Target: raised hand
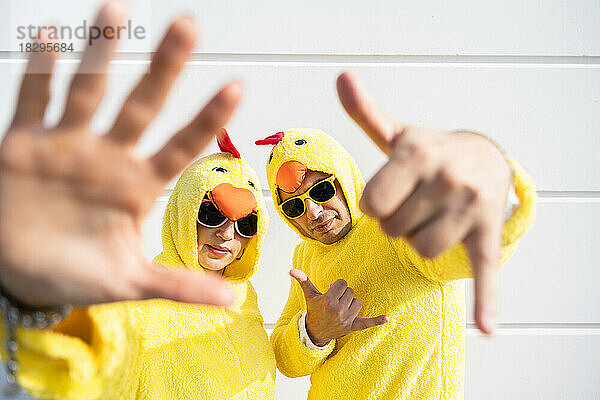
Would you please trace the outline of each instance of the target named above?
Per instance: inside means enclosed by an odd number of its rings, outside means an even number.
[[[297,280],[303,291],[307,305],[306,324],[307,332],[312,342],[318,346],[324,346],[332,340],[346,335],[350,333],[383,324],[389,321],[388,317],[384,315],[370,318],[361,318],[357,316],[362,307],[362,302],[354,296],[354,290],[347,285],[346,281],[339,279],[332,283],[328,291],[323,294],[315,287],[304,272],[296,269],[291,269],[290,276]]]
[[[127,98],[113,126],[106,135],[100,136],[90,130],[90,121],[103,96],[108,66],[116,43],[116,39],[99,39],[86,49],[78,71],[72,81],[64,114],[57,126],[44,127],[43,119],[50,92],[49,84],[55,53],[32,53],[22,83],[14,119],[0,146],[0,282],[5,291],[24,303],[34,306],[54,306],[66,303],[77,305],[123,300],[165,298],[186,302],[226,305],[232,301],[232,292],[225,283],[209,274],[196,273],[185,269],[170,269],[154,265],[144,258],[140,233],[142,220],[165,185],[199,153],[231,116],[241,97],[241,87],[235,82],[222,88],[188,125],[175,134],[157,153],[146,160],[135,155],[134,147],[143,131],[160,110],[174,81],[194,46],[197,34],[193,21],[186,16],[173,22],[153,58],[148,72]],[[109,1],[100,9],[95,26],[121,25],[125,12],[121,1]],[[49,38],[40,38],[41,42],[49,43]]]
[[[384,232],[391,236],[403,236],[424,257],[435,257],[459,242],[464,243],[472,265],[475,284],[475,319],[479,328],[485,333],[491,333],[495,327],[496,310],[497,272],[500,254],[504,209],[511,177],[510,168],[498,149],[486,139],[475,134],[433,131],[404,124],[391,118],[381,111],[354,77],[347,72],[338,77],[337,86],[339,97],[346,111],[384,153],[389,156],[389,160],[372,178],[366,185],[360,203],[361,209],[368,215],[378,219]]]

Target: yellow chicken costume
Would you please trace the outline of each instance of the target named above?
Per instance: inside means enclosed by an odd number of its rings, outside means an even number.
[[[232,283],[236,299],[233,306],[224,309],[158,300],[97,305],[76,311],[58,326],[50,330],[19,330],[17,359],[20,366],[18,381],[31,395],[41,399],[158,399],[272,399],[274,395],[275,361],[257,304],[257,295],[248,279],[256,271],[268,223],[268,217],[257,175],[230,143],[225,133],[225,141],[220,141],[220,146],[225,152],[210,155],[194,163],[183,172],[170,197],[164,214],[162,236],[163,250],[154,261],[177,268],[183,267],[201,271],[198,256],[196,217],[204,195],[218,187],[229,187],[238,193],[252,193],[258,216],[257,234],[250,240],[241,256],[225,268],[224,277]],[[5,339],[5,328],[2,323],[0,341]]]
[[[306,308],[305,297],[299,284],[293,278],[287,302],[271,336],[278,368],[288,377],[312,375],[308,399],[459,399],[463,398],[465,314],[464,283],[461,279],[471,277],[470,263],[462,243],[434,259],[424,259],[403,240],[390,238],[381,231],[377,221],[366,216],[358,209],[358,202],[365,184],[354,161],[340,144],[323,132],[315,129],[291,129],[268,137],[256,144],[274,144],[266,168],[269,185],[275,204],[279,204],[278,181],[284,184],[291,179],[279,170],[281,166],[292,161],[299,162],[309,169],[334,175],[340,184],[352,217],[352,229],[344,238],[328,246],[305,236],[293,226],[277,206],[279,214],[302,238],[293,255],[293,268],[303,270],[320,292],[326,292],[336,279],[345,279],[363,304],[359,317],[389,316],[390,321],[380,326],[352,333],[333,341],[323,349],[314,351],[301,342],[298,322]],[[514,214],[505,224],[502,239],[502,264],[512,255],[519,239],[534,221],[536,193],[533,182],[515,161],[511,161],[515,174],[514,185],[521,204]]]

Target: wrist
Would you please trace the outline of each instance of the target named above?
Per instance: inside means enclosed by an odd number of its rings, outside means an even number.
[[[307,334],[309,338],[313,344],[319,347],[323,347],[327,345],[331,340],[331,338],[324,338],[320,337],[312,331],[310,327],[307,318],[306,323],[306,328]]]
[[[509,184],[513,185],[514,179],[514,169],[510,163],[507,155],[505,150],[500,144],[490,137],[484,134],[475,131],[467,130],[459,130],[452,133],[464,135],[469,135],[475,138],[477,138],[483,141],[489,145],[491,150],[495,149],[495,152],[500,154],[500,155],[504,161],[503,165],[505,166],[509,174]]]
[[[507,188],[504,205],[504,221],[507,221],[513,215],[514,211],[520,204],[519,200],[515,193],[514,180],[515,171],[504,150],[498,143],[486,135],[472,131],[461,130],[452,133],[470,137],[482,144],[486,146],[486,153],[497,160],[498,170],[489,172],[497,172],[501,174],[496,174],[498,181],[497,187]]]
[[[330,344],[332,340],[326,343],[320,343],[319,345],[315,344],[309,335],[307,331],[306,316],[307,312],[303,312],[298,320],[298,328],[299,332],[300,340],[305,346],[312,350],[323,350],[327,348]]]
[[[41,290],[40,286],[37,279],[33,279],[28,275],[20,273],[20,271],[10,270],[4,267],[0,273],[0,296],[6,298],[9,302],[20,310],[27,311],[50,311],[59,309],[61,305],[47,303],[39,301],[38,293],[47,293],[49,290]]]
[[[32,306],[22,301],[7,291],[2,282],[0,282],[0,309],[4,314],[7,321],[15,326],[21,326],[35,328],[45,328],[56,324],[64,319],[69,314],[72,309],[71,305],[66,304],[59,307],[42,307]]]
[[[508,193],[505,206],[504,222],[508,221],[514,214],[516,210],[520,205],[520,199],[516,193],[516,190],[513,182],[511,182]]]
[[[0,281],[0,311],[4,319],[6,334],[6,340],[5,344],[6,354],[6,360],[7,384],[4,389],[5,393],[16,394],[21,390],[15,378],[19,367],[16,357],[18,346],[16,332],[19,327],[42,329],[51,327],[64,320],[71,311],[72,307],[69,305],[64,305],[59,308],[34,308],[27,305],[7,293]]]
[[[320,339],[310,334],[310,333],[307,328],[307,333],[311,341],[315,346],[320,347],[324,347],[328,345],[331,341],[333,339]]]

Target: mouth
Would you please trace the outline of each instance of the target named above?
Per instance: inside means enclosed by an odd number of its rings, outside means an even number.
[[[331,218],[324,223],[323,223],[313,228],[313,231],[321,233],[325,233],[330,230],[333,223],[334,219],[335,218]]]
[[[205,244],[206,247],[209,252],[218,257],[223,257],[231,253],[231,251],[225,247],[214,245]]]

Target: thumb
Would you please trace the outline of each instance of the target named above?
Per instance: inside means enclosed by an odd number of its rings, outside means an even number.
[[[183,269],[168,269],[161,265],[152,264],[145,269],[144,276],[137,285],[137,298],[126,299],[129,300],[162,298],[180,302],[224,306],[230,305],[234,299],[230,285],[225,282],[222,278],[205,273]]]
[[[340,100],[346,111],[349,115],[363,130],[371,139],[386,155],[390,155],[392,151],[392,142],[397,133],[405,129],[405,127],[384,113],[373,100],[357,79],[350,72],[344,72],[337,78],[337,89]]]
[[[362,330],[376,326],[384,324],[389,322],[389,317],[385,315],[380,315],[380,316],[369,318],[362,318],[358,317],[353,321],[351,329],[353,331],[357,331]]]
[[[495,328],[496,324],[496,309],[498,278],[498,266],[500,258],[500,252],[501,228],[478,228],[469,235],[464,241],[470,260],[472,266],[474,281],[475,297],[474,318],[479,329],[486,334],[491,334]]]
[[[306,274],[302,271],[297,269],[291,269],[289,273],[291,277],[297,280],[301,287],[304,293],[306,299],[313,298],[322,295],[322,294],[312,283],[308,278]]]

